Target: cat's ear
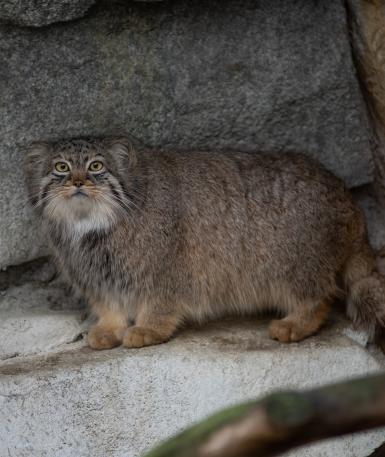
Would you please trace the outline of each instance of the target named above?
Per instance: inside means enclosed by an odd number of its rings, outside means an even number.
[[[108,155],[111,159],[115,166],[115,168],[119,174],[125,174],[134,167],[137,161],[137,158],[133,142],[127,137],[118,137],[114,138],[106,139],[104,146],[106,151]]]
[[[49,153],[51,149],[51,144],[44,142],[34,142],[29,145],[25,158],[25,165],[26,169],[31,170],[31,171],[35,169],[43,163],[46,163]]]
[[[41,142],[34,142],[29,145],[26,152],[24,163],[25,178],[30,200],[33,205],[36,205],[41,184],[41,180],[45,174],[46,167],[49,160],[49,155],[51,150],[51,146],[49,143]]]

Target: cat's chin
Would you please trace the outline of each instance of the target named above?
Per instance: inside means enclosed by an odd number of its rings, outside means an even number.
[[[75,237],[81,236],[89,232],[104,232],[109,230],[117,222],[117,216],[113,210],[107,205],[102,204],[98,204],[86,195],[84,196],[75,196],[68,200],[63,201],[62,204],[55,205],[54,210],[49,213],[49,219],[55,223],[65,228],[66,233]]]
[[[87,194],[84,192],[79,190],[75,192],[70,196],[71,200],[83,200],[89,198],[88,194]]]
[[[108,232],[112,228],[116,221],[114,217],[108,217],[105,215],[101,214],[87,217],[77,218],[73,218],[69,219],[63,223],[65,227],[67,234],[74,238],[78,238],[90,232]]]

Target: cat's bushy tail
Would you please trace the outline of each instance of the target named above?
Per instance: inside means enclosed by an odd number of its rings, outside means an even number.
[[[347,314],[357,326],[364,327],[368,332],[371,340],[374,340],[378,334],[384,334],[385,330],[385,277],[379,270],[377,260],[380,254],[375,255],[371,250],[369,246],[364,246],[361,250],[352,255],[348,260],[345,266],[344,275],[344,280],[347,296]]]

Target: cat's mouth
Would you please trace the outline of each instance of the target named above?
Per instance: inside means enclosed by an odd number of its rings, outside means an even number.
[[[80,198],[89,197],[88,193],[85,190],[81,189],[76,189],[71,195],[71,199],[72,197],[76,198]]]

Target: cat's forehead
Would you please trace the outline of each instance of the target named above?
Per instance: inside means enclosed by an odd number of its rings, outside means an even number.
[[[74,162],[81,162],[89,160],[90,158],[94,156],[103,154],[103,147],[101,142],[96,140],[87,140],[79,139],[77,140],[70,140],[59,142],[54,145],[54,156],[61,157],[70,160]]]

